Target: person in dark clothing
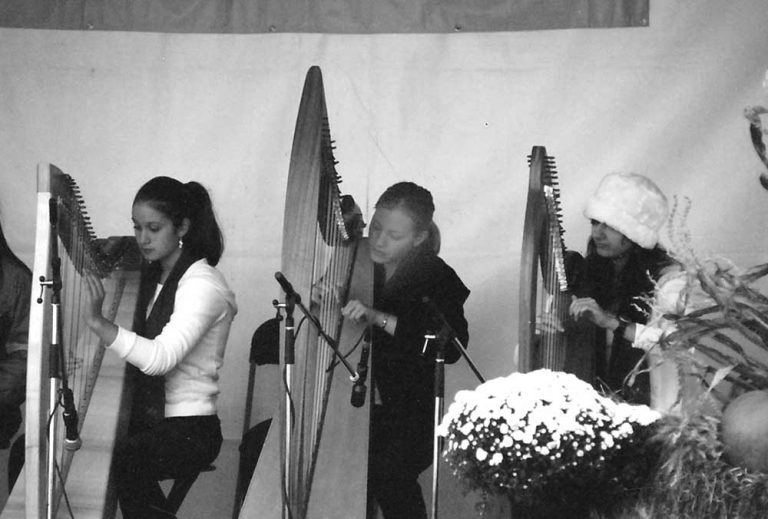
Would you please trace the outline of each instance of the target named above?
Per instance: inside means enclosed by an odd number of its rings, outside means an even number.
[[[25,400],[27,351],[30,305],[32,274],[30,270],[10,249],[0,225],[0,449],[8,448],[13,437],[18,431],[22,422],[21,406]],[[13,456],[14,461],[9,461],[9,486],[12,487],[23,463],[23,457]],[[23,454],[23,435],[17,441]]]
[[[649,373],[645,370],[633,378],[629,376],[637,365],[644,362],[645,351],[636,344],[636,339],[647,322],[650,314],[649,300],[662,276],[677,268],[677,264],[658,243],[659,230],[666,220],[668,211],[666,197],[649,178],[631,173],[615,173],[604,177],[597,190],[588,202],[584,214],[591,222],[592,229],[582,273],[574,289],[576,296],[570,306],[570,313],[576,319],[586,319],[597,327],[594,346],[594,371],[596,387],[618,395],[631,403],[650,404],[651,396]]]
[[[425,503],[417,478],[431,463],[434,429],[434,378],[435,356],[434,341],[424,352],[425,334],[439,330],[434,313],[424,301],[425,296],[436,305],[463,344],[468,342],[468,328],[462,307],[470,292],[452,268],[437,256],[438,238],[432,218],[434,207],[430,192],[412,182],[401,182],[390,187],[379,198],[370,226],[369,238],[370,254],[374,264],[374,306],[369,307],[356,300],[348,302],[341,312],[347,317],[363,321],[373,327],[373,404],[369,458],[368,492],[369,518],[375,514],[375,502],[380,507],[386,519],[418,519],[427,517]],[[445,343],[446,363],[456,362],[461,354],[451,343]]]

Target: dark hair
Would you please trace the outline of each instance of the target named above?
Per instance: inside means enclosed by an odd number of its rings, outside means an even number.
[[[425,242],[425,247],[433,252],[438,255],[441,247],[441,233],[438,226],[433,221],[430,226],[428,230],[428,236]]]
[[[195,259],[206,258],[209,264],[216,266],[223,252],[223,237],[215,216],[209,194],[206,188],[197,182],[192,181],[184,184],[177,180],[169,177],[159,176],[150,180],[141,187],[134,198],[134,205],[140,202],[145,203],[168,217],[176,227],[180,226],[185,218],[189,219],[190,224],[187,232],[183,239],[184,249]]]
[[[432,222],[433,214],[435,209],[431,193],[426,189],[412,182],[399,182],[389,187],[379,198],[375,207],[389,209],[402,208],[410,215],[415,224],[418,231],[428,231]]]

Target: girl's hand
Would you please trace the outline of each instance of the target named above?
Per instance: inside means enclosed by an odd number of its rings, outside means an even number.
[[[535,327],[536,332],[540,334],[543,333],[563,333],[565,329],[560,319],[554,313],[544,313],[538,316]]]
[[[329,304],[339,304],[342,299],[343,288],[341,285],[330,282],[323,278],[319,282],[312,286],[310,294],[311,305],[318,306],[324,303]]]
[[[357,300],[350,300],[341,310],[341,312],[344,317],[360,322],[373,325],[375,316],[378,312]]]
[[[94,328],[104,319],[102,313],[102,307],[105,296],[105,292],[101,280],[95,275],[88,272],[85,276],[87,291],[87,303],[84,310],[84,321],[90,328]]]
[[[570,306],[569,311],[572,317],[576,320],[584,318],[598,326],[605,329],[613,329],[617,327],[619,323],[616,317],[602,309],[598,303],[592,298],[574,298]]]
[[[107,345],[112,344],[117,336],[118,330],[117,326],[103,317],[102,309],[105,293],[101,280],[92,273],[87,273],[85,277],[87,290],[87,301],[84,310],[83,318],[87,326]]]

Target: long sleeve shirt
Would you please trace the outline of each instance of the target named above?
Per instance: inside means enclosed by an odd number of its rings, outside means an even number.
[[[216,400],[219,392],[218,371],[222,364],[231,323],[237,311],[235,297],[221,274],[204,260],[199,260],[191,265],[180,279],[174,300],[174,310],[169,321],[158,336],[151,340],[120,327],[116,339],[108,348],[148,375],[165,375],[165,417],[209,415],[216,413]]]

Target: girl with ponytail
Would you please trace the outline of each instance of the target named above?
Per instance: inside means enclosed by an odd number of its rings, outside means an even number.
[[[433,221],[434,205],[431,192],[412,182],[400,182],[389,187],[377,201],[369,230],[368,243],[371,259],[374,263],[374,289],[373,306],[368,306],[357,300],[348,301],[341,314],[372,326],[373,404],[369,456],[367,518],[377,517],[377,505],[385,519],[426,519],[428,514],[417,476],[432,464],[435,404],[434,377],[436,358],[434,347],[423,351],[425,333],[439,330],[438,318],[424,299],[428,298],[436,305],[463,345],[468,342],[468,327],[462,306],[470,293],[455,271],[437,255],[440,247],[440,233]],[[458,360],[460,353],[450,341],[445,346],[445,361],[452,364]]]
[[[223,251],[223,240],[207,190],[197,182],[182,183],[170,177],[156,177],[144,184],[134,198],[132,216],[137,244],[144,259],[138,300],[132,331],[120,327],[102,316],[104,289],[99,279],[92,275],[88,277],[90,304],[84,317],[86,324],[107,344],[107,348],[126,360],[132,369],[129,373],[132,390],[132,411],[127,437],[117,445],[114,461],[118,499],[124,519],[175,518],[159,485],[159,479],[191,474],[207,466],[217,457],[222,441],[220,422],[217,413],[218,377],[231,324],[237,310],[234,295],[221,274],[215,268]]]

